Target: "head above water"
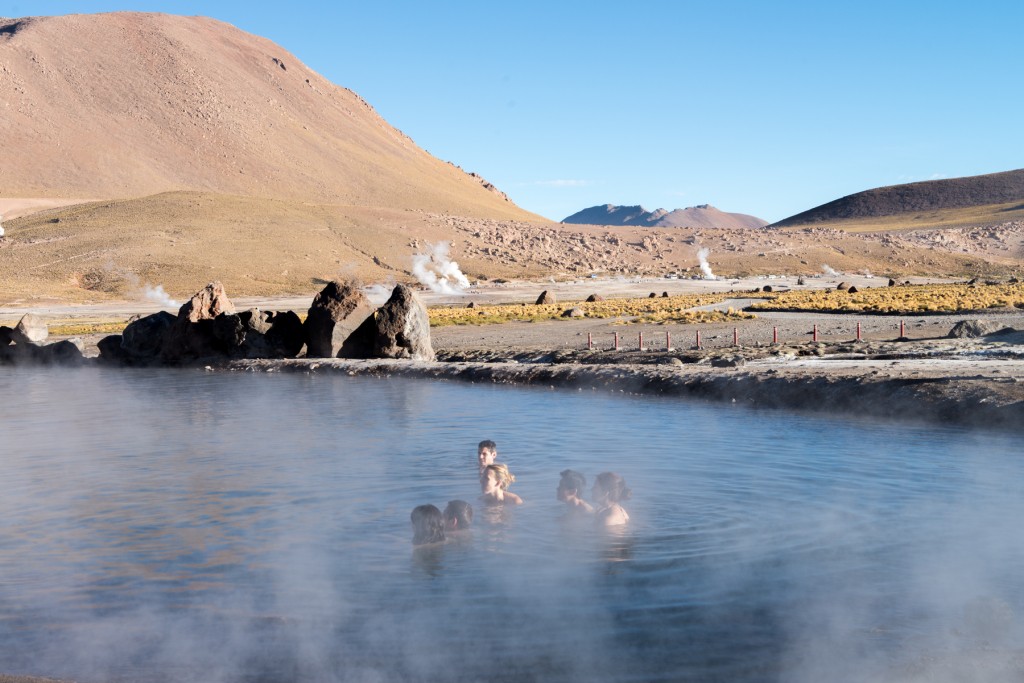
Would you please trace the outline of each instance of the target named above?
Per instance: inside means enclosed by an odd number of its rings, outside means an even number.
[[[463,500],[453,500],[448,502],[443,514],[446,528],[450,530],[462,530],[470,527],[473,519],[473,508],[469,503]]]
[[[593,500],[598,504],[613,503],[618,503],[627,500],[631,497],[631,491],[626,485],[624,478],[617,474],[612,472],[604,472],[596,476],[592,491]]]
[[[412,544],[419,545],[445,541],[445,521],[441,512],[436,506],[428,504],[417,506],[411,513],[410,518],[414,534]]]
[[[497,450],[496,443],[491,440],[483,440],[478,445],[478,461],[481,469],[493,464],[497,456]]]
[[[505,464],[498,463],[486,466],[481,472],[481,486],[484,491],[488,490],[491,480],[499,488],[506,491],[515,480],[514,476]]]
[[[586,479],[583,474],[567,468],[560,473],[561,478],[558,486],[557,493],[558,499],[564,502],[568,496],[581,496],[585,490],[586,486]]]

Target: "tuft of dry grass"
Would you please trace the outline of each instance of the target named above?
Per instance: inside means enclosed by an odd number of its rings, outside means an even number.
[[[859,290],[854,293],[836,290],[790,291],[777,294],[766,301],[749,306],[749,310],[762,311],[791,311],[833,313],[919,314],[938,313],[959,313],[1016,307],[1024,309],[1024,283],[989,285],[947,284],[905,286]]]
[[[587,318],[621,318],[618,323],[704,323],[756,317],[752,314],[730,309],[726,311],[704,310],[692,310],[696,307],[712,304],[734,297],[733,293],[686,295],[656,298],[611,299],[597,302],[569,302],[542,305],[528,304],[509,304],[473,307],[436,307],[429,309],[431,326],[496,324],[517,321],[535,322],[548,320],[571,319],[562,317],[563,312],[572,308],[580,308]]]

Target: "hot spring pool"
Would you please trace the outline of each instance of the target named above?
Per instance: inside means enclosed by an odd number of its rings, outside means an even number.
[[[322,375],[221,374],[187,370],[4,370],[0,371],[0,605],[0,672],[76,678],[81,681],[852,681],[1019,680],[1024,674],[1024,530],[1024,444],[1016,435],[833,419],[688,402],[576,392]],[[477,498],[475,443],[492,438],[518,479],[513,489],[527,501],[521,508],[477,511],[474,530],[442,546],[412,550],[408,515],[414,505]],[[628,529],[612,534],[565,519],[555,494],[560,469],[620,472],[633,490]]]

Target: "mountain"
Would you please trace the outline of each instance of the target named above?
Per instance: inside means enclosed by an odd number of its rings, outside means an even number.
[[[1016,216],[1024,206],[1024,169],[1005,172],[957,178],[926,181],[877,188],[846,196],[795,215],[775,223],[771,227],[783,227],[841,223],[845,222],[878,223],[883,226],[920,223],[924,225],[935,226],[944,224],[1002,222]]]
[[[738,228],[759,228],[767,225],[767,221],[745,214],[723,212],[716,208],[707,204],[683,209],[676,209],[670,212],[663,209],[648,211],[641,206],[618,206],[608,204],[585,209],[562,220],[561,223],[574,224],[648,227]]]
[[[0,19],[0,97],[5,109],[0,121],[0,197],[112,199],[137,197],[181,190],[364,206],[378,206],[493,218],[540,219],[518,207],[482,179],[431,156],[390,125],[356,94],[325,79],[277,44],[214,19],[143,13],[120,13]]]

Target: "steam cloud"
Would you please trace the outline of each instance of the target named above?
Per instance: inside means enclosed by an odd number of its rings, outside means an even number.
[[[714,280],[718,278],[713,273],[708,261],[708,255],[710,254],[710,250],[706,247],[698,250],[697,255],[699,262],[700,268],[703,274],[703,279],[710,280]]]
[[[4,237],[5,232],[2,226],[2,220],[3,216],[1,214],[0,216],[0,238]]]
[[[822,269],[825,275],[832,276],[836,276],[840,275],[840,273],[826,264],[822,264]]]
[[[147,282],[138,290],[139,294],[146,300],[156,303],[164,307],[177,308],[180,304],[171,298],[165,291],[161,285],[152,286]]]
[[[433,246],[429,253],[414,255],[412,272],[421,284],[434,292],[445,294],[459,294],[464,292],[470,285],[468,278],[462,273],[457,263],[449,258],[449,243],[442,241]]]

